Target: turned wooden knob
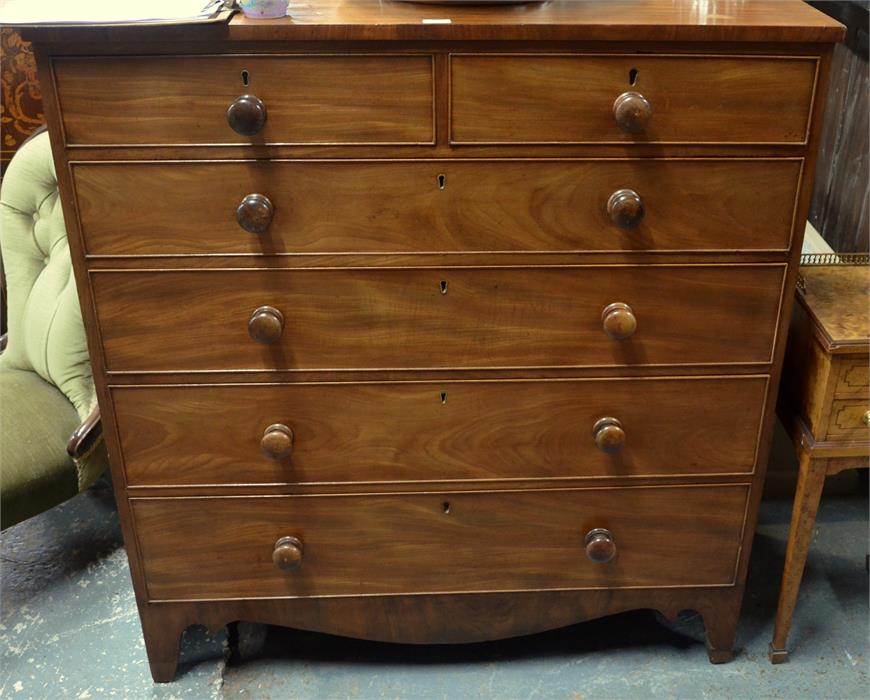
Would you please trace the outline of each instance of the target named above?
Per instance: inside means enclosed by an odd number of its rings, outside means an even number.
[[[251,233],[260,234],[265,233],[272,221],[274,213],[274,208],[269,198],[261,194],[254,193],[246,195],[238,206],[236,212],[236,218],[239,225],[245,230]]]
[[[644,217],[645,211],[644,204],[638,193],[630,189],[621,189],[614,192],[607,201],[607,212],[613,223],[624,229],[630,229],[636,227]]]
[[[230,127],[237,133],[244,136],[253,136],[260,132],[266,122],[266,107],[262,100],[253,95],[242,95],[234,100],[227,109],[227,120]]]
[[[612,560],[616,554],[616,546],[612,534],[609,530],[602,528],[594,528],[587,533],[585,539],[585,545],[587,557],[593,562],[598,563],[606,563]]]
[[[280,337],[283,331],[284,321],[283,314],[276,308],[269,306],[261,306],[253,312],[248,323],[248,331],[251,338],[257,342],[265,344],[271,344],[277,341]]]
[[[298,538],[290,536],[283,536],[275,544],[272,557],[274,565],[282,570],[292,570],[297,569],[302,565],[303,551],[303,544]]]
[[[623,132],[631,134],[641,133],[646,129],[652,117],[652,109],[648,100],[641,94],[633,91],[623,93],[616,98],[613,105],[613,112],[616,123]]]
[[[284,460],[290,456],[292,449],[294,436],[292,431],[288,426],[281,424],[274,424],[266,428],[260,442],[261,449],[264,455],[276,461]]]
[[[625,441],[625,432],[620,421],[612,417],[603,417],[596,421],[592,430],[593,436],[597,446],[602,451],[608,453],[615,453],[621,449]]]
[[[632,309],[629,305],[621,302],[616,302],[607,305],[602,312],[602,322],[605,332],[612,338],[618,340],[623,340],[628,338],[633,335],[637,327],[637,321]]]

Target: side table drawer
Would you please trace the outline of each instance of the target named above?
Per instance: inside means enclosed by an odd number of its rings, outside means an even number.
[[[835,391],[835,397],[855,396],[867,398],[870,393],[870,368],[867,356],[840,358],[834,361],[839,362],[839,370],[838,381]]]
[[[724,586],[733,585],[749,487],[724,485],[656,488],[348,495],[171,498],[132,498],[131,502],[150,600],[165,600],[502,591],[673,586]],[[598,527],[610,531],[616,555],[605,563],[591,561],[586,550],[586,534]],[[277,547],[280,539],[292,537],[299,543]],[[295,569],[279,569],[275,559],[287,566],[295,563]]]
[[[807,137],[816,77],[817,59],[725,56],[555,55],[452,55],[451,60],[451,139],[456,144],[513,144],[602,142],[631,143],[804,143]],[[651,115],[644,129],[628,134],[615,123],[614,102],[623,93],[636,93],[646,99]]]
[[[826,438],[827,442],[833,439],[848,440],[870,440],[870,397],[862,400],[836,400],[832,402],[830,418]]]
[[[426,55],[262,55],[254,56],[118,57],[60,57],[53,62],[66,142],[73,145],[326,144],[431,144],[434,139],[433,57]],[[242,95],[251,95],[262,101],[266,117],[261,129],[252,135],[239,135],[228,125],[228,107]],[[93,105],[100,104],[98,118]]]

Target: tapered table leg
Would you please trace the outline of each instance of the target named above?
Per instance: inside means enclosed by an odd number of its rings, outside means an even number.
[[[808,453],[802,452],[799,462],[799,473],[786,553],[785,563],[774,629],[773,639],[769,646],[769,660],[775,664],[782,663],[788,660],[788,652],[786,646],[803,573],[826,474],[827,459],[811,459]]]

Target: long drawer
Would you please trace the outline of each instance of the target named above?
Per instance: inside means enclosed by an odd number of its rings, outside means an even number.
[[[767,376],[531,381],[278,384],[113,387],[112,393],[127,480],[130,485],[173,485],[414,481],[747,473],[753,470],[767,385]],[[262,452],[278,424],[289,428],[288,450]],[[604,442],[601,418],[614,418],[621,435],[613,446]],[[713,409],[716,420],[700,418]]]
[[[131,498],[149,600],[392,594],[426,592],[496,591],[677,586],[725,586],[733,584],[749,488],[741,485],[655,488],[410,494],[172,498]],[[605,563],[592,562],[585,551],[587,533],[596,528],[609,530],[616,557]],[[299,564],[294,570],[279,569],[273,560],[279,539],[292,536],[299,543],[280,547]]]
[[[274,270],[91,271],[91,280],[108,371],[179,371],[251,369],[378,369],[627,366],[770,362],[785,269],[784,264],[722,266],[702,265],[463,268],[363,268]],[[248,324],[262,306],[273,307],[283,318],[280,334],[270,345],[253,341]],[[636,333],[620,341],[604,331],[603,317],[613,320],[613,303],[629,305],[622,315],[636,318]]]
[[[434,135],[433,59],[430,55],[344,55],[72,57],[54,58],[53,66],[66,142],[71,145],[280,144],[433,143]],[[250,95],[262,101],[266,116],[262,129],[252,136],[239,135],[228,125],[228,107],[242,95]],[[99,105],[99,117],[95,116],[94,104]]]
[[[451,140],[457,144],[515,144],[606,142],[629,143],[804,143],[807,137],[817,71],[816,57],[706,56],[651,56],[633,55],[605,56],[560,54],[540,55],[452,55],[451,60]],[[639,94],[648,101],[651,116],[646,127],[637,133],[625,133],[617,124],[613,109],[615,99],[626,92]]]
[[[242,254],[376,252],[497,252],[569,251],[786,250],[789,245],[802,166],[802,159],[602,159],[553,161],[295,161],[78,163],[71,166],[87,254],[97,255]],[[621,211],[607,205],[614,193],[628,189],[639,199],[646,215],[621,227],[614,222]],[[241,228],[258,209],[250,194],[267,198],[266,229],[253,232]]]

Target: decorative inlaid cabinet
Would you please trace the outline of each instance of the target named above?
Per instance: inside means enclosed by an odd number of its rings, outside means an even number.
[[[843,28],[801,2],[559,2],[500,8],[419,6],[372,1],[309,0],[284,21],[201,26],[34,29],[51,134],[132,574],[152,673],[159,682],[173,678],[180,634],[187,625],[258,621],[363,638],[411,643],[469,642],[530,633],[634,608],[702,613],[712,662],[730,660],[758,507],[822,112],[832,44]]]

